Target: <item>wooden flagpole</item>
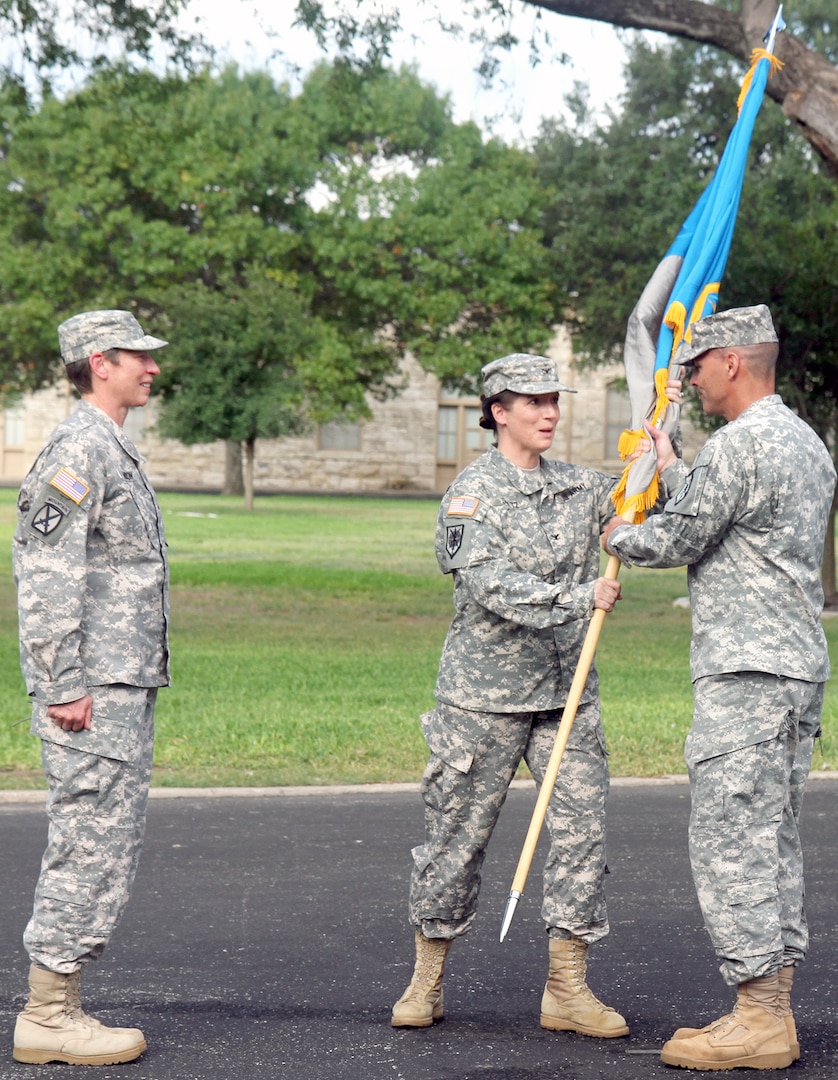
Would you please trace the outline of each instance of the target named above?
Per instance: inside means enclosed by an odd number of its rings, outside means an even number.
[[[500,942],[504,941],[523,891],[561,763],[593,661],[606,614],[604,609],[596,608],[592,615],[554,743],[513,880],[500,932]],[[621,562],[616,556],[610,556],[603,577],[614,580],[618,578]],[[628,523],[633,523],[635,513],[626,511],[623,515]]]

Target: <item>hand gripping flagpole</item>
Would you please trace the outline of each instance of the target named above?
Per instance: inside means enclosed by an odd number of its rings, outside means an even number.
[[[606,614],[604,609],[596,608],[593,613],[583,643],[577,667],[562,714],[554,745],[548,762],[510,891],[500,933],[500,942],[504,941],[523,891],[561,763],[593,662]],[[610,556],[603,577],[613,580],[617,579],[621,564],[617,556]],[[626,511],[624,515],[629,523],[633,522],[634,511]]]

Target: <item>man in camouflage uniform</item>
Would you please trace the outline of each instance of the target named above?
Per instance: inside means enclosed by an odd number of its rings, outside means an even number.
[[[633,528],[618,518],[605,531],[606,548],[631,565],[659,567],[687,565],[693,626],[691,658],[695,717],[684,748],[691,781],[690,858],[699,901],[726,983],[739,988],[733,1012],[703,1029],[680,1028],[662,1049],[663,1062],[692,1069],[784,1068],[800,1055],[789,999],[794,968],[805,956],[808,944],[798,820],[815,737],[819,734],[824,684],[829,675],[827,648],[820,621],[823,599],[819,572],[836,475],[828,451],[812,429],[789,410],[774,392],[778,339],[768,310],[764,305],[719,313],[698,321],[678,358],[686,366],[705,411],[728,422],[709,439],[690,470],[675,458],[665,435],[653,432],[658,468],[670,498],[661,514]]]
[[[79,408],[55,429],[23,483],[18,500],[18,523],[13,543],[13,564],[18,593],[21,664],[33,706],[31,731],[42,740],[42,759],[48,786],[49,837],[24,942],[31,961],[29,1001],[16,1021],[14,1059],[31,1063],[111,1064],[135,1059],[147,1048],[141,1030],[105,1027],[82,1011],[79,994],[79,970],[102,952],[127,901],[142,845],[152,761],[154,707],[158,687],[168,684],[168,575],[163,524],[156,498],[142,468],[143,458],[121,430],[129,408],[146,405],[158,367],[150,352],[168,343],[145,333],[130,312],[89,311],[62,322],[57,334],[68,376],[82,398]]]
[[[552,750],[593,608],[612,609],[619,596],[619,584],[599,576],[599,535],[613,513],[614,477],[539,456],[550,447],[559,417],[559,392],[567,391],[552,359],[515,353],[484,366],[483,426],[496,430],[498,442],[459,474],[442,500],[436,532],[436,554],[441,571],[453,577],[455,615],[445,641],[436,685],[437,709],[421,718],[431,754],[422,783],[426,825],[424,842],[414,849],[408,914],[415,931],[416,964],[411,983],[392,1011],[392,1026],[427,1027],[443,1016],[442,971],[452,940],[468,931],[475,917],[484,854],[510,784],[522,758],[540,785]],[[585,982],[587,948],[609,932],[603,884],[605,869],[605,809],[608,775],[596,670],[592,666],[546,815],[550,846],[545,866],[542,916],[549,935],[549,975],[541,1003],[541,1025],[606,1038],[629,1033],[624,1018],[595,997]]]

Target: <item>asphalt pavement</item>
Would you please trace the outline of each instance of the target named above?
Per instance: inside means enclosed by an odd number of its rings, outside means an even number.
[[[549,1080],[635,1080],[697,1075],[660,1064],[659,1047],[679,1024],[701,1025],[728,1010],[734,997],[718,973],[695,899],[685,851],[689,792],[685,783],[614,783],[609,806],[609,908],[612,934],[590,952],[589,982],[596,993],[626,1015],[632,1033],[623,1039],[599,1040],[539,1028],[539,1002],[546,974],[547,943],[539,918],[541,846],[506,942],[497,940],[506,900],[534,803],[534,788],[517,786],[510,794],[486,860],[480,912],[473,932],[453,945],[446,969],[446,1019],[426,1030],[392,1029],[389,1009],[408,981],[412,966],[412,932],[405,918],[410,849],[422,835],[422,807],[416,789],[214,796],[205,792],[151,800],[145,851],[129,908],[103,958],[84,972],[83,996],[87,1010],[109,1023],[142,1027],[150,1047],[139,1061],[106,1069],[19,1065],[10,1058],[14,1016],[22,1006],[27,962],[20,943],[46,834],[43,806],[30,802],[0,802],[0,923],[4,941],[0,966],[0,1080],[118,1075],[130,1080]],[[803,819],[811,952],[796,976],[794,1005],[802,1053],[799,1063],[766,1075],[800,1080],[838,1078],[838,943],[838,865],[834,856],[838,778],[810,781]]]

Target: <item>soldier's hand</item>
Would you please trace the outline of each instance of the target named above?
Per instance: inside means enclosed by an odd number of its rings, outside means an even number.
[[[612,611],[616,603],[621,597],[621,586],[619,581],[609,578],[602,577],[595,580],[594,585],[594,607],[604,610],[608,612]]]
[[[49,705],[47,711],[48,715],[56,725],[67,731],[75,732],[91,728],[92,714],[92,699],[90,695],[85,696],[72,702]]]
[[[608,546],[608,541],[612,533],[618,528],[631,524],[629,521],[619,516],[615,516],[608,522],[603,531],[601,537],[601,542],[603,550],[610,555],[614,554]]]
[[[663,472],[666,468],[677,460],[670,438],[666,433],[654,427],[644,420],[644,427],[653,445],[656,456],[656,467],[659,473]]]
[[[682,400],[682,378],[671,378],[666,382],[665,389],[665,394],[668,400],[676,404],[681,404]],[[683,367],[679,370],[683,371]]]

